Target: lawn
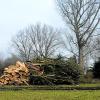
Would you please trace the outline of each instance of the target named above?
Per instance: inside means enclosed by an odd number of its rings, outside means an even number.
[[[4,86],[0,86],[0,91],[5,90],[24,90],[22,89],[29,90],[100,90],[100,83],[96,83],[98,84],[86,84],[72,85],[42,85],[38,86],[40,85],[36,85],[30,86],[32,85],[28,86],[16,86],[12,85]]]
[[[82,90],[84,91],[73,90],[69,91],[71,90],[67,91],[69,90],[66,91],[66,90],[61,91],[63,90],[39,90],[41,91],[37,90],[21,90],[17,91],[0,91],[0,100],[100,100],[100,90],[96,91],[97,90],[88,91]]]

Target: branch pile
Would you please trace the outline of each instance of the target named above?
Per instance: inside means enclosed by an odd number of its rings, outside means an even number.
[[[9,85],[7,84],[12,85],[16,85],[27,84],[28,85],[27,81],[28,82],[29,71],[28,67],[23,63],[18,61],[17,60],[16,65],[11,65],[4,69],[4,73],[0,78],[0,85]]]

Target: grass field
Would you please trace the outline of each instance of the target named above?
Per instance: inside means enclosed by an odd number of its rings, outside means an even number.
[[[100,90],[100,83],[96,83],[98,84],[86,84],[72,85],[39,85],[41,86],[37,85],[35,85],[31,86],[33,85],[27,86],[22,86],[24,85],[20,86],[9,85],[5,86],[0,86],[0,91],[5,90],[24,90],[22,89],[27,90]]]
[[[85,90],[81,91],[75,90],[71,91],[73,90],[69,91],[63,90],[64,91],[60,90],[56,91],[58,90],[39,90],[41,91],[37,90],[22,90],[20,91],[0,91],[0,100],[100,100],[100,90],[96,91],[97,90],[89,91],[83,91]]]

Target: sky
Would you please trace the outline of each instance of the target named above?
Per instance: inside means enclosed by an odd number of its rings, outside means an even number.
[[[5,56],[10,53],[11,44],[11,40],[14,35],[15,37],[15,34],[19,33],[17,32],[27,27],[28,25],[33,24],[39,23],[44,24],[50,25],[54,27],[59,28],[61,27],[62,28],[64,27],[64,23],[61,16],[60,15],[58,9],[57,11],[57,6],[55,2],[55,0],[0,0],[0,54],[4,55]]]

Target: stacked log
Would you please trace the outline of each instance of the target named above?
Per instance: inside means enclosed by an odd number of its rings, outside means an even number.
[[[39,67],[39,64],[27,63],[23,63],[19,61],[18,62],[17,60],[16,65],[11,65],[4,69],[4,73],[0,78],[0,85],[21,85],[25,84],[28,85],[28,80],[30,72],[30,70],[32,70],[36,72],[36,74],[40,76],[41,75],[42,75],[44,70],[40,68],[42,67]]]
[[[41,64],[36,64],[30,63],[27,65],[26,63],[26,66],[28,66],[28,68],[36,72],[37,75],[39,76],[43,75],[44,70],[42,70],[44,69],[38,66]]]
[[[0,85],[9,85],[7,84],[12,85],[16,85],[27,84],[28,86],[28,79],[29,71],[28,67],[23,63],[18,61],[17,60],[16,65],[11,65],[4,69],[4,73],[0,78]]]

